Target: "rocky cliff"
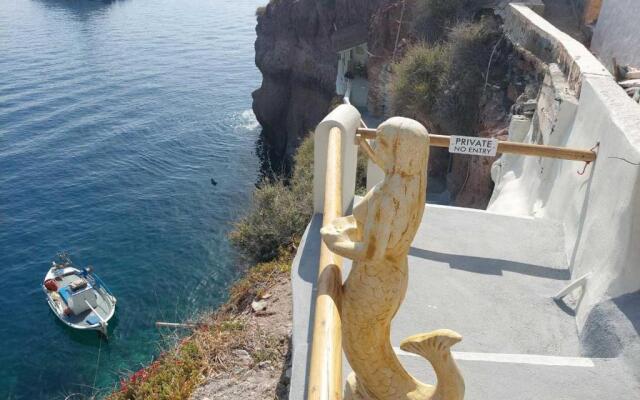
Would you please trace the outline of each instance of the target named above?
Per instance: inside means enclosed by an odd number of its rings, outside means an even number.
[[[383,5],[391,0],[273,0],[265,7],[259,8],[257,12],[256,64],[263,76],[262,86],[253,93],[253,110],[263,129],[263,144],[273,168],[279,168],[282,164],[286,165],[302,137],[315,126],[326,114],[334,96],[337,67],[337,50],[342,44],[362,35],[366,38],[372,15]]]

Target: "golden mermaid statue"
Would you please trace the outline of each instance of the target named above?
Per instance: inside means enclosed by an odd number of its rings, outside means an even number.
[[[390,343],[390,324],[406,294],[408,278],[408,251],[421,221],[425,205],[429,140],[427,130],[419,123],[408,118],[393,117],[378,127],[375,150],[370,147],[364,139],[359,140],[363,150],[385,173],[385,179],[372,189],[353,209],[353,215],[338,218],[321,230],[322,238],[331,251],[354,261],[352,269],[344,285],[341,314],[344,352],[354,372],[348,378],[345,390],[345,399],[389,400],[461,400],[464,396],[464,381],[451,355],[450,347],[461,340],[461,335],[445,329],[409,337],[401,343],[401,349],[417,354],[427,359],[434,369],[437,379],[436,386],[421,383],[404,370]]]

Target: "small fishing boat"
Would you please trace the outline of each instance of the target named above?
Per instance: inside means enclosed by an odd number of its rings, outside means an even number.
[[[108,321],[114,316],[116,299],[96,274],[94,274],[91,267],[83,268],[77,268],[64,253],[59,256],[60,262],[53,261],[52,266],[45,276],[42,286],[47,298],[50,307],[59,319],[68,326],[81,330],[96,330],[107,336]]]

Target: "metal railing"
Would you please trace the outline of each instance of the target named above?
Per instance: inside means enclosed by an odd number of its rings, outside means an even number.
[[[342,386],[342,356],[341,333],[340,304],[342,281],[342,258],[329,250],[322,241],[320,250],[317,293],[308,389],[308,399],[318,400],[341,399]],[[325,182],[323,226],[329,224],[336,218],[342,216],[342,144],[343,136],[339,127],[330,128],[328,141]]]
[[[566,148],[555,146],[503,141],[498,141],[497,153],[505,153],[535,156],[578,161],[591,162],[596,160],[596,153],[593,149],[589,150]],[[450,145],[450,136],[446,135],[441,135],[429,134],[430,146],[435,147],[443,147],[448,148]],[[375,139],[377,135],[375,129],[369,129],[361,128],[356,131],[358,136],[365,139]]]

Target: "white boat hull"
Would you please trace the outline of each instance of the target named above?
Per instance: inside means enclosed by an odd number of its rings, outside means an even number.
[[[96,294],[96,306],[94,307],[88,304],[88,309],[76,315],[64,312],[68,307],[57,291],[48,290],[45,286],[45,282],[51,279],[55,281],[60,289],[76,278],[82,276],[82,272],[75,267],[67,267],[60,269],[53,267],[47,273],[43,282],[42,287],[47,299],[50,308],[62,323],[72,328],[80,330],[92,330],[101,332],[105,335],[107,334],[108,322],[113,316],[115,312],[116,298],[99,282],[99,278],[92,274],[86,275],[87,279],[92,281],[96,285],[89,288]]]

